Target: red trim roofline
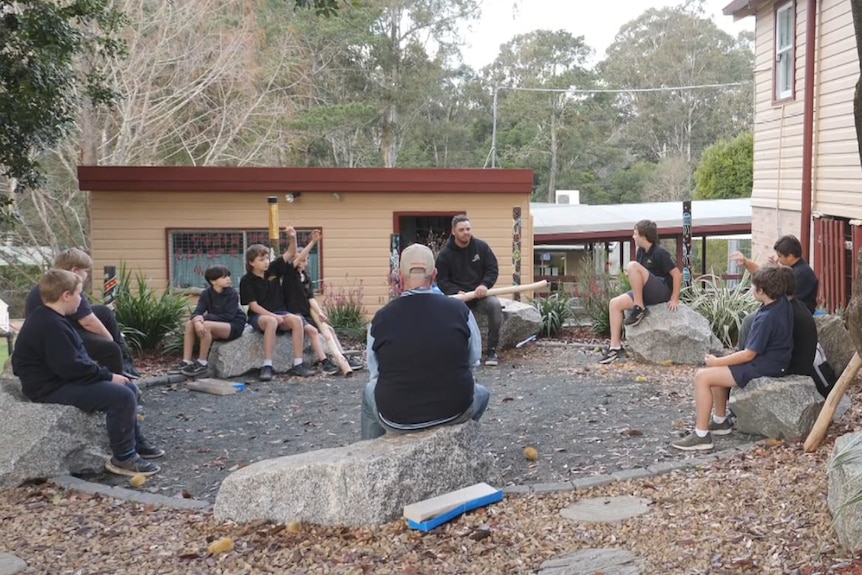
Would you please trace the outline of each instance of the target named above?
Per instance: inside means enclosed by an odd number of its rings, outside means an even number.
[[[755,14],[758,7],[766,3],[769,0],[733,0],[731,3],[724,7],[722,11],[725,16],[732,16],[736,19],[740,19]]]
[[[94,192],[274,192],[331,193],[340,192],[393,193],[507,193],[531,195],[533,188],[533,170],[497,169],[413,169],[391,168],[316,168],[234,167],[96,166],[78,166],[79,189]]]

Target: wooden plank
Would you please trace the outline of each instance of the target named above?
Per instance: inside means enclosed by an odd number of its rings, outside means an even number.
[[[199,380],[187,381],[186,385],[189,390],[203,392],[215,395],[229,395],[237,393],[237,389],[232,382],[209,378]]]
[[[456,509],[473,500],[483,498],[494,495],[499,491],[486,483],[479,483],[471,486],[405,506],[403,516],[409,520],[419,523],[428,519],[439,516]]]

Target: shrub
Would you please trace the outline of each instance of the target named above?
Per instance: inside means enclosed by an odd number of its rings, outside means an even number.
[[[622,272],[617,276],[605,273],[597,274],[588,274],[576,285],[575,295],[580,298],[584,312],[589,320],[592,331],[597,337],[610,337],[610,320],[609,303],[611,299],[630,290],[630,286],[626,273]]]
[[[740,324],[745,316],[756,311],[760,305],[750,292],[750,277],[747,271],[735,286],[730,287],[726,281],[716,276],[704,276],[694,281],[692,285],[683,289],[681,295],[681,300],[695,311],[705,317],[710,324],[712,331],[724,345],[731,348],[735,347],[738,341]]]
[[[325,284],[322,306],[331,324],[338,334],[353,339],[364,339],[366,327],[365,310],[363,302],[364,288],[361,279],[358,283],[346,288],[342,287],[337,287],[332,284]]]
[[[167,290],[159,296],[149,287],[147,279],[139,272],[135,278],[136,289],[132,289],[131,272],[122,264],[119,274],[120,281],[116,291],[115,312],[128,344],[137,351],[154,350],[165,350],[176,346],[177,335],[182,336],[183,323],[189,312],[187,297]]]
[[[542,320],[540,335],[546,337],[553,337],[559,334],[562,330],[565,322],[573,317],[572,306],[571,308],[573,298],[564,292],[557,292],[546,298],[539,297],[532,300],[531,305],[538,310],[541,316]]]

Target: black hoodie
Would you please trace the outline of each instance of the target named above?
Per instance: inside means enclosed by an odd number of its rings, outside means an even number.
[[[462,248],[455,243],[454,237],[450,236],[446,245],[439,253],[436,260],[437,278],[438,287],[447,295],[455,294],[461,291],[473,291],[481,284],[491,289],[495,284],[498,277],[498,264],[495,256],[487,243],[474,237],[466,247]]]

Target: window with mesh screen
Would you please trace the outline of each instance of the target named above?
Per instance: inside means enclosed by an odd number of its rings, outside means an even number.
[[[207,268],[214,265],[224,265],[230,269],[236,286],[240,278],[245,272],[245,252],[248,246],[257,243],[269,246],[268,230],[225,230],[211,231],[199,230],[191,231],[175,230],[169,231],[169,274],[171,287],[180,289],[185,288],[206,288],[204,273]],[[313,282],[316,290],[320,288],[321,268],[321,254],[320,245],[316,245],[309,255],[307,271]],[[312,229],[297,229],[297,239],[299,250],[310,241]],[[282,230],[278,256],[287,249],[288,241],[287,233]]]

